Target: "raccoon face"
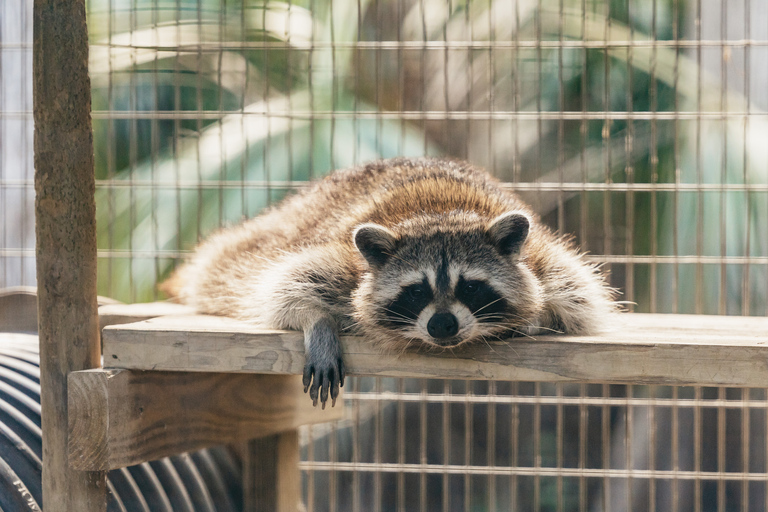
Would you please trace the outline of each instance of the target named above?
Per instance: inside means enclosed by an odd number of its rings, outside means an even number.
[[[407,225],[395,232],[374,224],[361,225],[355,232],[355,245],[368,263],[370,272],[364,276],[354,299],[356,319],[364,331],[385,331],[389,344],[449,348],[489,337],[498,338],[521,332],[533,323],[541,307],[540,288],[537,281],[520,257],[520,252],[528,234],[529,220],[524,214],[512,212],[499,217],[487,225],[477,217],[458,214],[421,219],[417,225]]]

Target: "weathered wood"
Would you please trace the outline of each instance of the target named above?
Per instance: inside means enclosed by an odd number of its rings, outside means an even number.
[[[213,445],[237,442],[294,429],[301,425],[335,420],[342,416],[343,407],[321,409],[312,407],[311,400],[304,394],[299,376],[168,372],[144,372],[101,369],[71,373],[69,377],[69,454],[71,467],[82,470],[109,470]]]
[[[38,316],[41,363],[41,393],[43,445],[43,507],[47,510],[101,511],[106,509],[105,473],[79,473],[69,469],[67,453],[67,373],[99,366],[99,330],[96,296],[96,260],[95,185],[92,131],[90,115],[91,105],[85,0],[33,0],[33,72],[35,137],[34,141],[37,281],[38,285]]]
[[[406,377],[542,381],[584,381],[622,383],[763,386],[768,385],[768,318],[673,315],[617,314],[612,331],[590,336],[539,336],[478,344],[464,349],[440,353],[384,354],[359,337],[342,337],[346,366],[349,374]],[[221,317],[194,316],[190,317],[168,317],[106,328],[103,333],[105,365],[124,368],[181,371],[223,371],[286,374],[301,374],[304,362],[303,336],[299,332],[258,330],[245,323]]]
[[[243,497],[244,501],[243,512],[296,512],[300,509],[301,483],[299,464],[300,460],[298,430],[292,430],[278,434],[248,441],[243,451]]]
[[[34,333],[38,330],[37,288],[29,286],[18,286],[0,289],[0,332],[17,332]],[[101,296],[97,297],[101,326],[123,323],[134,322],[169,314],[194,314],[192,308],[176,304],[160,303],[138,304],[121,304],[109,298]],[[100,316],[103,308],[105,312],[105,317]]]
[[[180,304],[168,302],[155,302],[151,303],[123,304],[120,303],[101,305],[98,310],[101,328],[111,325],[116,325],[141,321],[161,316],[178,315],[191,315],[195,313],[194,308]]]

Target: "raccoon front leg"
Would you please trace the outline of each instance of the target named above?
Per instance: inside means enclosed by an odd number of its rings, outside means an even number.
[[[295,253],[287,253],[262,272],[255,281],[258,291],[251,295],[265,311],[264,323],[275,328],[303,330],[305,340],[305,353],[306,359],[303,375],[303,385],[316,406],[318,399],[324,408],[329,397],[334,404],[345,375],[338,330],[347,324],[351,310],[350,297],[356,282],[355,269],[343,251],[336,247],[317,247]]]
[[[325,317],[319,319],[310,327],[304,330],[306,359],[303,374],[304,391],[309,393],[315,407],[319,399],[324,410],[330,394],[333,407],[339,394],[339,389],[344,383],[345,373],[341,347],[335,322],[330,318]]]

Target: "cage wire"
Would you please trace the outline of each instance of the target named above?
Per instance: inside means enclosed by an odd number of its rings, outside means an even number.
[[[33,285],[35,281],[34,248],[33,126],[32,115],[32,19],[31,2],[3,2],[0,6],[0,214],[3,220],[0,226],[0,288],[23,285]]]
[[[526,199],[557,232],[570,234],[591,260],[602,263],[631,310],[641,312],[766,315],[768,299],[768,4],[759,0],[300,0],[88,0],[97,191],[100,294],[131,302],[161,299],[155,286],[212,230],[250,216],[329,171],[382,157],[444,155],[465,158],[487,169]],[[306,510],[768,511],[768,396],[765,389],[411,380],[355,378],[346,387],[345,420],[303,429],[302,467]],[[34,283],[31,79],[31,0],[0,3],[0,208],[3,213],[0,287]]]

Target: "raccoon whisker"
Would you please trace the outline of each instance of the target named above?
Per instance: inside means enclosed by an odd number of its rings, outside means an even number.
[[[416,341],[419,341],[414,338],[408,337],[406,337],[406,343],[405,345],[400,352],[400,356],[401,355],[405,354],[412,344]]]
[[[520,357],[520,355],[515,349],[513,346],[509,345],[509,347],[515,355],[515,356]]]
[[[520,335],[535,341],[537,339],[536,338],[528,334],[523,331],[520,331],[516,329],[508,329],[512,332]]]
[[[483,315],[477,315],[474,312],[473,314],[477,319],[492,318],[498,318],[501,320],[509,318],[520,320],[527,325],[530,325],[530,320],[519,315],[507,311],[502,313],[487,313]],[[487,307],[489,304],[483,307]]]
[[[388,322],[395,325],[404,327],[405,328],[410,328],[415,326],[416,325],[412,322],[407,321],[403,319],[389,319]]]
[[[514,324],[505,323],[501,323],[495,323],[488,326],[491,328],[502,328],[514,333],[528,338],[532,340],[537,339],[523,331],[517,330],[521,326]]]
[[[399,326],[408,327],[412,327],[414,324],[402,321],[403,320],[391,320],[389,321],[393,324],[396,324],[399,328]]]
[[[505,298],[501,297],[497,299],[490,302],[478,309],[472,312],[473,315],[475,315],[479,312],[488,307],[504,299]]]
[[[354,329],[363,323],[362,321],[357,321],[347,325],[340,330],[344,331],[350,331]]]
[[[522,324],[506,321],[500,321],[492,324],[490,326],[501,327],[506,328],[511,330],[516,329],[524,328],[533,326],[529,323]]]
[[[531,325],[531,323],[530,319],[524,317],[513,313],[505,313],[505,316],[513,317],[514,318],[522,321],[527,325]]]
[[[412,325],[415,323],[406,317],[395,317],[393,318],[388,318],[387,320],[392,322],[399,323],[406,325]]]
[[[393,318],[387,319],[391,322],[400,324],[412,326],[415,325],[415,322],[411,320],[404,317],[395,317],[397,318]]]
[[[402,323],[411,324],[415,324],[414,320],[404,315],[393,310],[387,308],[383,308],[386,312],[390,313],[405,321]]]
[[[563,334],[563,331],[539,325],[535,325],[532,321],[526,319],[521,316],[510,313],[505,313],[500,319],[500,320],[506,317],[510,317],[521,320],[525,320],[524,325],[526,327],[533,327],[556,334]],[[493,314],[488,314],[490,315],[484,316],[485,315],[475,316],[478,320],[480,319],[493,318]],[[514,325],[514,327],[522,327],[519,325]]]
[[[504,320],[505,317],[503,315],[495,314],[485,314],[487,315],[483,315],[475,316],[476,320],[495,320],[500,321]]]
[[[540,329],[544,331],[547,331],[556,334],[564,334],[564,332],[556,329],[543,326],[537,325],[531,322],[526,322],[524,327]],[[523,326],[518,325],[514,325],[511,327],[523,327]]]
[[[528,327],[533,327],[556,334],[563,334],[565,333],[561,330],[550,328],[538,325],[535,325],[531,323],[532,324],[528,324]]]
[[[495,350],[487,340],[485,336],[481,335],[481,336],[483,340],[494,353],[498,353]],[[509,347],[514,353],[517,357],[519,357],[519,353],[510,345]]]
[[[506,311],[504,312],[495,312],[482,314],[478,315],[474,313],[473,314],[477,319],[484,318],[489,318],[510,319],[519,320],[526,324],[531,323],[529,319],[511,312]]]
[[[495,326],[499,326],[516,328],[521,327],[531,327],[532,323],[526,322],[522,323],[511,321],[517,319],[513,317],[512,319],[511,319],[503,315],[493,314],[487,315],[481,315],[476,317],[476,320],[481,321],[490,321],[492,327]],[[516,317],[522,320],[524,319]]]
[[[547,327],[536,325],[531,322],[527,322],[523,325],[524,327],[540,329],[544,331],[550,332],[554,334],[563,334],[563,331]],[[484,319],[494,318],[493,315],[482,315],[475,318],[479,320]],[[523,327],[518,324],[512,324],[508,322],[507,323],[509,327]],[[499,320],[503,320],[504,318],[500,316],[495,317]],[[502,323],[499,323],[495,325],[502,325]],[[515,317],[521,319],[522,321],[522,317]]]
[[[497,353],[495,350],[488,341],[485,336],[481,334],[480,337],[483,341],[488,347],[492,352]]]
[[[405,318],[409,318],[403,314],[389,308],[382,308],[384,311],[395,315],[399,317]]]

